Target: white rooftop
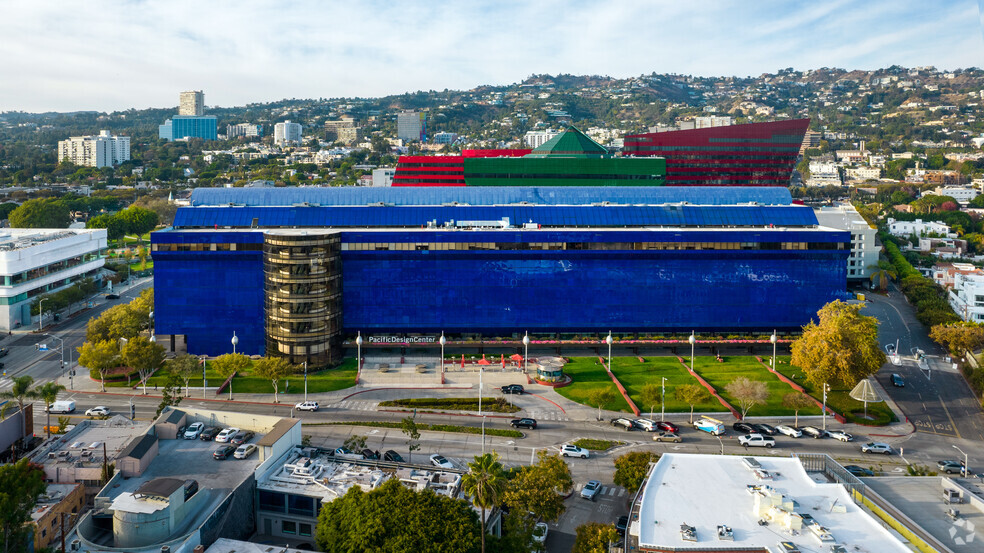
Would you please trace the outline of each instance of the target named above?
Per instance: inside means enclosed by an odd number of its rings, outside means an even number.
[[[910,553],[910,549],[853,502],[847,490],[841,484],[827,483],[823,477],[813,478],[795,458],[700,455],[668,453],[660,458],[640,497],[639,520],[632,520],[629,532],[638,538],[640,548],[699,548],[703,550],[746,548],[755,547],[775,551],[780,541],[791,541],[805,551],[827,550],[830,544],[841,544],[848,550],[863,553]],[[796,529],[802,522],[793,513],[810,515],[829,532],[825,543],[805,525]],[[685,524],[696,528],[697,541],[684,541],[680,527]],[[732,528],[733,541],[719,540],[717,534],[719,524]],[[757,471],[746,465],[744,459],[753,459],[761,466]],[[767,525],[759,524],[762,519],[769,520]]]

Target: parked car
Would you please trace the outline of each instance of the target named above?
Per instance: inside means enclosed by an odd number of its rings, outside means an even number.
[[[514,419],[510,421],[510,425],[515,428],[537,429],[537,420],[530,418],[521,418],[519,419]]]
[[[218,448],[213,452],[213,458],[217,460],[222,460],[226,459],[235,452],[236,446],[229,445],[225,445]]]
[[[585,484],[580,493],[581,498],[592,500],[592,501],[596,499],[600,492],[602,487],[602,483],[597,480],[591,480]]]
[[[393,450],[388,450],[383,454],[383,459],[387,461],[402,463],[405,462],[401,455]]]
[[[795,438],[799,438],[803,435],[802,431],[795,427],[787,425],[777,425],[776,428],[777,432],[790,437]]]
[[[257,446],[254,444],[242,444],[235,449],[234,456],[237,459],[245,459],[249,457],[257,450]]]
[[[888,455],[892,454],[893,450],[891,446],[887,444],[878,442],[869,442],[861,445],[861,451],[864,453],[880,453]]]
[[[237,445],[241,445],[250,441],[255,435],[253,432],[240,430],[229,440],[231,444]]]
[[[632,421],[635,427],[648,432],[652,432],[657,430],[657,423],[652,420],[644,418],[639,418]]]
[[[203,430],[199,436],[199,439],[203,441],[212,441],[221,430],[221,427],[208,427]]]
[[[187,440],[193,440],[199,438],[200,434],[205,430],[204,423],[200,422],[195,422],[190,425],[186,428],[184,433],[183,438]]]
[[[95,416],[108,416],[111,412],[109,408],[105,406],[96,406],[85,411],[85,415],[90,417]]]
[[[214,441],[218,443],[225,443],[230,441],[240,429],[233,427],[222,430],[216,435]]]
[[[964,473],[964,465],[962,462],[954,460],[942,460],[937,463],[938,470],[941,472],[944,472],[948,474],[959,473]]]
[[[612,426],[620,427],[628,431],[632,430],[636,427],[632,420],[621,417],[617,418],[613,418],[610,422]]]
[[[615,524],[616,530],[620,536],[624,536],[627,529],[629,516],[625,515],[621,515],[617,520]]]
[[[525,390],[523,386],[518,384],[512,384],[510,385],[506,385],[501,387],[501,392],[504,394],[523,394]]]
[[[774,447],[776,443],[774,438],[755,433],[757,434],[750,434],[738,437],[739,444],[748,447],[763,447],[770,448]]]
[[[380,460],[381,457],[378,451],[374,451],[368,448],[364,448],[361,452],[362,457],[367,460]]]
[[[827,435],[826,431],[812,426],[803,426],[799,428],[804,435],[810,436],[816,439],[820,439],[826,437]]]
[[[295,404],[295,409],[299,411],[309,411],[314,412],[319,410],[319,403],[316,401],[306,401]]]
[[[903,378],[900,374],[896,373],[892,373],[890,378],[893,386],[898,387],[904,387],[905,383]]]
[[[774,426],[762,423],[755,423],[751,425],[755,428],[755,432],[765,435],[774,436],[777,432]]]
[[[658,430],[675,433],[679,433],[680,429],[678,426],[670,422],[665,421],[661,421],[656,424]]]
[[[0,347],[0,357],[3,357],[9,354],[9,349],[6,347]]]
[[[107,300],[113,300],[120,299],[120,295],[111,293],[105,296],[106,301]]]
[[[744,433],[746,434],[755,433],[755,429],[753,425],[742,421],[737,421],[732,426],[735,431]]]
[[[843,430],[832,430],[827,432],[829,436],[840,441],[847,442],[853,441],[853,435]]]
[[[678,434],[670,432],[659,432],[658,434],[654,435],[653,440],[659,442],[669,442],[678,443],[682,442],[682,438]]]
[[[579,457],[585,459],[589,458],[589,450],[570,444],[566,444],[562,446],[561,451],[563,457],[573,456],[574,457]]]
[[[444,457],[438,454],[434,454],[430,456],[430,460],[433,465],[441,468],[450,469],[454,469],[454,465]]]
[[[844,466],[845,470],[858,477],[867,477],[874,476],[874,473],[870,470],[860,466],[856,465],[848,465]]]

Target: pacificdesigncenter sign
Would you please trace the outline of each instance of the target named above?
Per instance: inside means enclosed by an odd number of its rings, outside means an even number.
[[[366,337],[366,341],[371,344],[428,344],[437,342],[438,338],[434,336],[416,336],[394,335],[371,335]]]

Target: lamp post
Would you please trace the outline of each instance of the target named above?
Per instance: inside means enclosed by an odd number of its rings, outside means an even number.
[[[357,371],[361,370],[361,346],[363,342],[361,335],[361,331],[359,331],[356,339],[357,349]]]
[[[696,339],[694,331],[693,331],[688,340],[691,346],[691,371],[694,372],[694,354]]]
[[[528,374],[528,348],[530,341],[528,335],[528,330],[524,335],[522,342],[524,346],[524,357],[523,362],[524,360],[523,370],[524,374]]]
[[[233,348],[233,354],[237,353],[236,352],[236,349],[239,342],[238,336],[237,336],[235,330],[234,332],[231,341]]]
[[[204,355],[200,358],[202,359],[203,373],[203,387],[202,385],[203,393],[203,399],[207,398],[206,397],[206,391],[207,385],[206,372],[207,356]]]
[[[611,371],[612,365],[612,346],[613,340],[612,335],[610,330],[609,333],[605,339],[605,342],[608,346],[608,370]]]
[[[156,342],[154,330],[154,311],[149,311],[149,322],[150,342]]]
[[[964,463],[962,467],[962,476],[966,478],[968,473],[968,455],[956,445],[951,446],[959,452],[964,455]]]
[[[661,390],[661,422],[665,421],[665,382],[667,379],[666,377],[662,377]]]
[[[443,375],[445,371],[445,351],[446,339],[443,330],[439,340],[441,348],[441,364],[440,362],[441,370],[441,374]]]
[[[41,297],[38,302],[39,306],[39,332],[43,331],[43,301],[49,298],[47,298]]]
[[[773,345],[772,366],[773,370],[776,370],[776,350],[777,342],[778,338],[775,330],[770,337],[770,341]]]
[[[59,340],[59,349],[61,356],[61,367],[63,371],[65,368],[65,359],[64,354],[65,352],[63,339],[62,339],[48,333],[46,336],[55,340]],[[70,382],[72,382],[72,378],[70,373]],[[73,383],[72,384],[72,388],[74,388]]]
[[[304,361],[303,365],[304,367],[304,401],[306,402],[308,398],[307,395],[308,390],[307,369],[307,361]]]
[[[830,389],[829,385],[826,381],[823,386],[823,395],[822,418],[822,430],[825,431],[826,429],[826,406],[827,394]]]
[[[478,412],[479,416],[483,416],[483,429],[484,427],[484,417],[482,413],[482,403],[483,383],[484,365],[479,365],[480,375],[479,389],[478,400]],[[484,429],[483,431],[483,447],[484,445]]]

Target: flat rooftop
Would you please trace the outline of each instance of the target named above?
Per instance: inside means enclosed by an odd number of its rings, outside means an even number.
[[[307,553],[307,551],[286,547],[279,545],[273,545],[242,541],[225,538],[218,538],[204,553]]]
[[[92,234],[98,229],[33,229],[5,228],[0,230],[0,252],[17,250],[40,245],[52,241],[84,234]]]
[[[32,456],[32,461],[46,466],[75,465],[79,462],[101,465],[103,457],[103,444],[109,461],[115,459],[124,446],[134,437],[144,434],[149,426],[147,423],[136,423],[121,415],[117,415],[105,420],[89,419],[81,421],[75,428],[61,436],[53,436],[53,440],[39,448]]]
[[[853,501],[845,487],[827,481],[822,475],[809,475],[798,459],[793,458],[676,454],[663,454],[657,463],[641,495],[638,520],[631,521],[630,534],[638,537],[640,549],[655,548],[686,548],[704,550],[733,550],[739,548],[763,548],[774,552],[779,542],[793,542],[803,551],[827,551],[830,544],[840,544],[848,550],[869,553],[910,553],[910,549]],[[833,540],[824,542],[805,526],[795,530],[796,517],[787,512],[810,515],[829,532]],[[680,525],[688,525],[696,529],[696,541],[684,541]],[[718,525],[731,527],[734,541],[718,540]],[[745,459],[750,459],[760,467],[757,471],[746,465]],[[767,509],[756,505],[779,504]],[[767,518],[768,525],[759,524]]]
[[[45,492],[38,500],[31,514],[32,520],[36,521],[44,516],[68,496],[80,484],[48,484]]]

